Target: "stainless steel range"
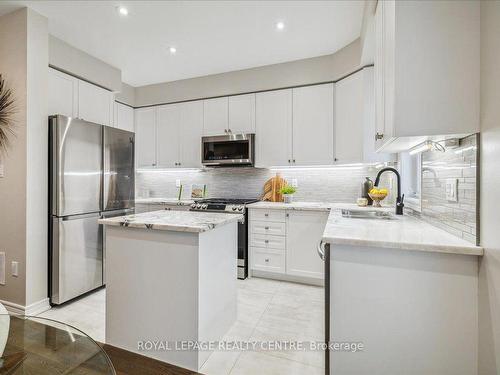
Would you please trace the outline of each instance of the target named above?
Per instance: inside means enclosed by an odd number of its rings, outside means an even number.
[[[190,210],[195,211],[218,212],[225,213],[244,214],[244,220],[238,224],[238,269],[237,271],[238,279],[245,279],[248,275],[248,232],[247,205],[259,201],[256,199],[235,199],[213,198],[198,200],[197,202],[192,204]]]

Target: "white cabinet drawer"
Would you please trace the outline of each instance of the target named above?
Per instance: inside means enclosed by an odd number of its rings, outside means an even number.
[[[286,247],[286,237],[282,236],[278,236],[257,234],[251,234],[250,246],[257,247],[265,248],[278,249],[284,250]]]
[[[256,209],[252,209],[250,212],[250,220],[253,221],[265,221],[278,222],[282,222],[284,223],[286,218],[286,214],[285,210],[272,210]]]
[[[277,222],[255,221],[250,221],[250,232],[253,234],[266,234],[282,236],[286,235],[286,223]]]
[[[252,269],[278,273],[285,273],[285,253],[278,250],[271,250],[259,248],[253,248],[252,246],[251,250],[252,258]]]

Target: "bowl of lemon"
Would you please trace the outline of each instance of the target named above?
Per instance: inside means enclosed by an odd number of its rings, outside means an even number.
[[[375,187],[370,190],[369,193],[370,198],[372,199],[374,203],[373,206],[376,207],[381,207],[381,201],[385,199],[386,198],[388,194],[388,190],[384,188],[380,189],[379,189]]]

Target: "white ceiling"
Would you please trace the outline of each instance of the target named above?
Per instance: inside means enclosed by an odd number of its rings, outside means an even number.
[[[49,18],[50,33],[72,45],[122,70],[122,80],[133,86],[138,86],[243,69],[333,53],[358,38],[360,34],[364,1],[120,1],[7,1],[0,4],[0,14],[11,10],[17,6],[26,5]],[[117,11],[118,4],[127,7],[129,11],[128,17],[120,16]],[[274,27],[277,21],[285,21],[285,29],[280,32]],[[171,56],[167,49],[174,45],[177,49],[176,56]]]

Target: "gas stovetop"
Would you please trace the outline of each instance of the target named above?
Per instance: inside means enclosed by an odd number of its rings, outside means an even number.
[[[190,210],[195,211],[210,211],[215,212],[238,213],[244,213],[246,205],[252,203],[257,202],[257,199],[231,198],[226,199],[224,198],[210,198],[199,200],[192,204]]]

